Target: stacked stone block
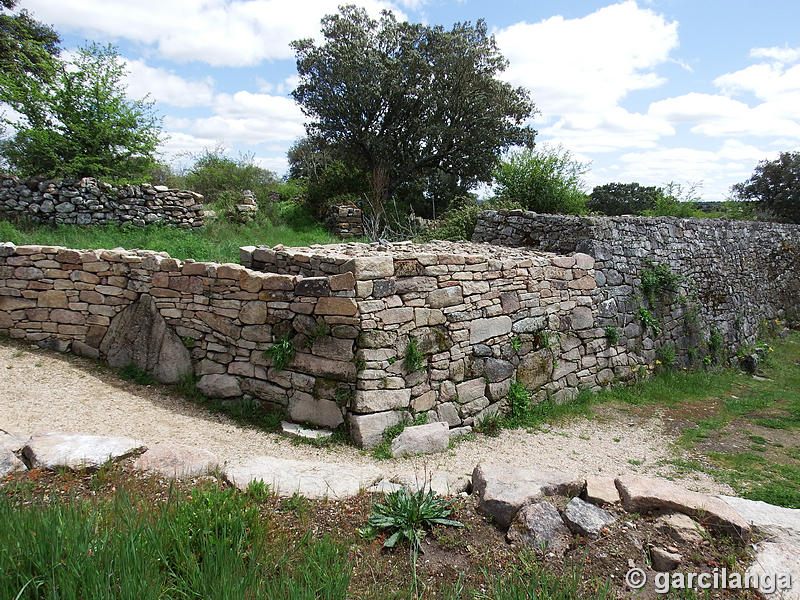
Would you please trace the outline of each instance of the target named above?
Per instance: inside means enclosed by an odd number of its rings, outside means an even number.
[[[363,214],[361,209],[355,206],[349,205],[330,206],[327,219],[329,227],[333,233],[342,239],[364,237]]]
[[[596,388],[629,375],[636,360],[605,340],[604,331],[596,326],[597,310],[594,259],[584,254],[565,256],[479,244],[438,243],[417,245],[405,243],[379,246],[354,243],[306,248],[242,247],[241,262],[257,270],[299,273],[308,277],[353,273],[360,333],[356,341],[356,361],[359,366],[354,396],[349,406],[349,419],[354,440],[367,447],[379,442],[384,428],[423,413],[431,420],[447,422],[451,427],[472,424],[486,414],[503,409],[508,388],[515,379],[527,385],[540,400],[549,395],[559,399],[574,395],[579,387]],[[412,338],[425,358],[421,369],[410,371],[404,355]]]
[[[0,176],[0,216],[21,217],[38,223],[87,225],[113,223],[131,224],[137,226],[160,223],[186,228],[203,226],[203,196],[194,192],[147,184],[137,185],[114,186],[89,178],[73,181],[31,179],[26,181],[6,174]]]
[[[106,360],[103,342],[112,322],[125,308],[145,294],[153,298],[161,316],[188,347],[200,389],[216,396],[248,395],[285,410],[289,416],[300,422],[310,420],[334,428],[342,423],[355,386],[354,344],[358,334],[353,274],[312,278],[254,272],[236,264],[184,262],[150,251],[71,250],[44,246],[18,246],[0,243],[0,333],[52,348]],[[291,334],[297,355],[288,367],[278,372],[264,352],[275,340]],[[325,339],[314,339],[315,332],[325,330]]]
[[[582,252],[595,257],[595,277],[599,286],[598,325],[619,328],[622,335],[621,343],[645,363],[653,363],[664,344],[674,344],[683,360],[689,362],[692,348],[704,347],[714,329],[718,331],[728,352],[734,353],[744,344],[755,342],[764,319],[785,318],[797,321],[800,292],[800,225],[705,219],[684,219],[668,217],[580,217],[503,210],[480,212],[473,240],[564,253]],[[670,270],[681,277],[680,289],[672,297],[657,299],[655,307],[648,305],[662,326],[659,333],[643,328],[638,309],[644,305],[641,289],[641,275],[648,261],[669,266]]]

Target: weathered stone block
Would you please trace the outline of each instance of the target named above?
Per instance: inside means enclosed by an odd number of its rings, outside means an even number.
[[[376,412],[409,407],[411,398],[411,389],[405,389],[383,390],[356,390],[351,407],[355,412],[361,413]]]
[[[511,332],[512,322],[510,317],[504,315],[496,317],[483,319],[477,319],[470,324],[470,344],[479,343],[492,338],[503,335],[507,335]]]

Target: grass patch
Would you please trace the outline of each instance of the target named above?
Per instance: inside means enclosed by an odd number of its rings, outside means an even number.
[[[258,244],[296,246],[304,246],[315,244],[336,243],[338,239],[313,220],[310,216],[300,210],[284,223],[277,219],[270,221],[264,218],[247,224],[237,224],[223,218],[217,218],[201,228],[187,230],[157,224],[140,227],[128,225],[94,225],[90,226],[64,225],[55,226],[15,223],[0,220],[0,241],[10,241],[17,245],[30,244],[53,245],[81,249],[110,249],[118,247],[129,249],[144,249],[168,252],[173,258],[184,259],[191,258],[198,261],[229,262],[239,263],[239,246]]]
[[[246,496],[235,490],[195,489],[190,495],[175,497],[159,506],[134,501],[124,493],[94,504],[87,501],[60,504],[18,505],[5,496],[0,497],[0,557],[0,597],[20,599],[49,597],[106,599],[207,598],[227,599],[252,598],[345,598],[352,570],[345,547],[325,537],[313,540],[309,533],[294,543],[276,533],[269,521],[261,518]]]

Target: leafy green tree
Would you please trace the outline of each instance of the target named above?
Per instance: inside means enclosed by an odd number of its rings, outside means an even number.
[[[28,75],[47,78],[52,74],[55,57],[59,54],[59,36],[52,28],[33,19],[27,11],[23,10],[15,14],[7,14],[17,6],[17,0],[0,0],[0,72],[7,74]]]
[[[642,186],[638,183],[610,183],[594,187],[591,193],[587,205],[588,210],[599,212],[605,215],[616,216],[628,214],[639,215],[645,211],[654,209],[658,200],[664,197],[663,190],[654,186]]]
[[[318,45],[310,38],[293,42],[300,82],[292,94],[310,120],[308,134],[323,139],[368,176],[370,190],[369,199],[375,213],[380,215],[388,198],[403,185],[439,171],[454,175],[465,187],[490,179],[492,168],[502,151],[512,145],[532,145],[535,132],[525,123],[535,110],[527,92],[495,78],[507,66],[484,22],[455,24],[451,29],[399,22],[388,11],[378,20],[371,19],[363,9],[345,5],[339,14],[326,16],[322,21],[323,44]]]
[[[559,147],[545,147],[538,150],[529,149],[513,153],[500,162],[495,171],[496,191],[498,197],[519,203],[524,209],[542,213],[560,213],[579,214],[585,210],[586,197],[583,191],[583,177],[588,171],[589,165],[576,160],[569,151]]]
[[[79,50],[76,56],[68,62],[56,62],[52,79],[44,79],[14,72],[0,72],[0,99],[22,116],[21,121],[5,120],[14,133],[12,138],[0,141],[0,153],[14,170],[24,176],[41,175],[76,178],[90,176],[112,181],[140,181],[146,178],[154,164],[154,156],[161,134],[160,119],[155,116],[151,102],[131,101],[125,95],[123,62],[114,47],[93,44]]]
[[[777,159],[770,161],[764,160],[757,165],[752,176],[746,181],[732,186],[732,193],[735,199],[757,201],[761,214],[770,213],[776,220],[794,223],[800,223],[800,152],[781,152]]]

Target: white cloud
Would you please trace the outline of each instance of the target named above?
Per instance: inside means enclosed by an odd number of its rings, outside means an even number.
[[[201,80],[188,80],[164,69],[149,66],[142,60],[127,60],[125,65],[127,70],[128,95],[133,98],[138,99],[148,95],[155,101],[177,107],[183,107],[206,106],[211,104],[214,91],[214,82],[209,76]]]
[[[213,101],[214,115],[207,117],[195,118],[165,117],[165,124],[168,129],[186,131],[195,136],[212,139],[226,143],[242,143],[248,145],[291,141],[304,134],[304,117],[299,107],[291,100],[284,97],[253,93],[248,91],[240,91],[233,94],[218,94]]]
[[[685,147],[663,148],[646,151],[623,154],[616,165],[599,173],[604,181],[637,181],[644,185],[663,185],[671,181],[682,183],[702,182],[701,196],[705,200],[726,200],[731,184],[748,179],[758,161],[767,158],[774,158],[776,153],[750,145],[735,139],[727,139],[715,150],[701,150]]]
[[[582,18],[572,19],[556,16],[533,24],[520,22],[496,33],[498,46],[511,65],[505,75],[506,79],[530,89],[539,108],[546,115],[574,112],[597,112],[613,107],[631,91],[652,88],[662,84],[665,80],[654,71],[655,67],[668,61],[670,52],[678,45],[677,22],[669,22],[649,9],[640,9],[635,2],[629,1],[600,9]]]
[[[183,164],[191,162],[188,157],[201,153],[206,149],[212,149],[219,145],[217,141],[213,139],[194,136],[180,132],[172,131],[168,131],[166,140],[160,145],[159,150],[161,154],[169,163],[178,164]]]
[[[266,157],[257,156],[253,159],[256,165],[260,167],[276,173],[278,176],[282,176],[288,172],[289,166],[288,159],[285,154],[284,156]]]
[[[155,49],[161,57],[178,62],[200,61],[216,66],[239,66],[254,65],[264,60],[285,59],[294,56],[288,44],[294,39],[318,36],[320,20],[324,15],[337,12],[340,0],[245,0],[232,1],[228,0],[135,0],[26,0],[25,6],[40,20],[54,24],[57,29],[134,41]],[[357,0],[356,4],[363,6],[374,16],[382,9],[394,9],[398,16],[405,18],[389,0]]]
[[[796,48],[790,48],[787,46],[782,47],[761,47],[751,49],[750,54],[751,57],[760,58],[767,58],[775,60],[782,63],[791,63],[800,60],[800,47]]]
[[[673,127],[655,117],[631,112],[619,104],[630,92],[657,87],[665,81],[655,70],[658,66],[671,61],[670,52],[678,46],[677,23],[668,21],[651,10],[639,8],[635,2],[629,1],[602,8],[582,18],[571,19],[555,16],[536,23],[518,23],[496,33],[498,45],[511,65],[503,77],[512,83],[529,88],[546,125],[540,131],[543,136],[555,138],[575,151],[586,152],[605,152],[634,147],[653,147],[661,136],[674,134]]]

